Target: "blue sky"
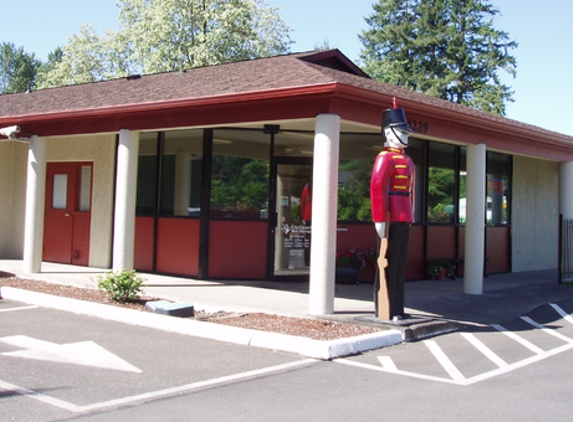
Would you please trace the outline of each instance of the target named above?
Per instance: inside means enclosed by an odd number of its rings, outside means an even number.
[[[517,78],[503,77],[504,82],[513,88],[515,102],[507,105],[507,117],[573,136],[573,77],[573,55],[571,51],[573,44],[573,33],[571,21],[573,14],[573,1],[567,0],[489,0],[502,12],[495,22],[496,27],[509,33],[510,37],[519,43],[519,47],[511,52],[518,60]],[[90,23],[101,33],[109,29],[116,29],[118,10],[113,0],[0,0],[0,13],[3,18],[0,24],[0,42],[11,42],[44,60],[56,46],[65,44],[67,38],[82,25]],[[361,45],[357,35],[367,28],[364,18],[372,13],[373,0],[267,0],[268,4],[279,7],[282,18],[294,30],[291,36],[295,43],[292,47],[292,51],[308,51],[325,41],[332,46],[338,48],[352,60],[358,61]]]

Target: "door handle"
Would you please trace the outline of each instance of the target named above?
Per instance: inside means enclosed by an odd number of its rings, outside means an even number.
[[[69,217],[70,215],[70,213],[65,213],[64,216]]]

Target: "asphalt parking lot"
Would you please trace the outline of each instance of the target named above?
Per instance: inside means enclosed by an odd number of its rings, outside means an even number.
[[[1,420],[52,420],[90,411],[138,403],[152,399],[256,377],[307,364],[309,361],[295,355],[230,344],[114,322],[92,317],[32,306],[4,299],[0,303],[0,396],[2,400]]]
[[[435,420],[459,419],[463,413],[464,397],[471,398],[482,411],[493,408],[511,418],[519,415],[537,420],[549,407],[557,420],[570,413],[562,398],[569,393],[568,375],[573,344],[573,302],[569,299],[539,306],[526,314],[503,323],[470,327],[461,331],[413,343],[406,343],[328,362],[303,358],[297,355],[162,331],[4,299],[0,301],[0,421],[27,421],[82,420],[104,421],[143,420],[155,421],[174,420],[270,420],[284,421],[305,420],[369,420],[374,409],[395,418],[412,417],[438,401],[455,396],[460,400],[434,410]],[[410,401],[413,390],[419,392],[411,407],[395,406],[398,401]],[[507,402],[508,390],[515,396]],[[431,396],[423,395],[423,391],[433,391]],[[529,396],[524,407],[523,396]]]

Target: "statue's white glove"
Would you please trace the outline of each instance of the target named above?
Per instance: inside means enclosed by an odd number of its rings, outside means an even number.
[[[377,233],[380,238],[384,238],[387,237],[386,232],[386,223],[382,222],[376,222],[375,224],[375,228]]]

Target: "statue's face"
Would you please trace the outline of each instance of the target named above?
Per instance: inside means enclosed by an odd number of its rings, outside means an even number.
[[[396,128],[388,127],[384,129],[384,133],[386,140],[386,144],[391,147],[403,149],[409,146],[408,142],[409,134],[408,132],[404,132]]]

